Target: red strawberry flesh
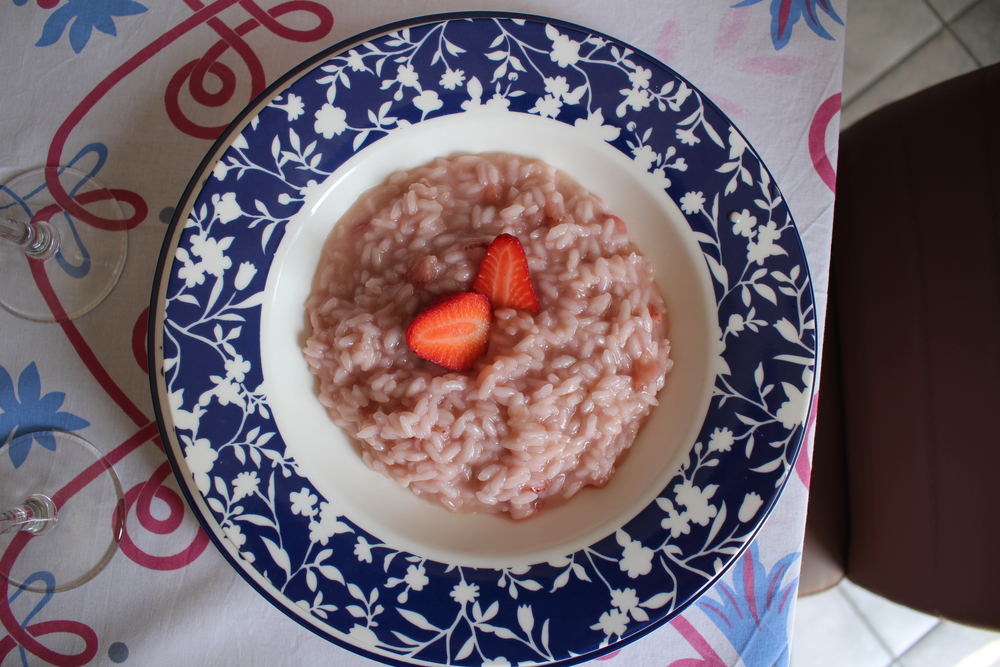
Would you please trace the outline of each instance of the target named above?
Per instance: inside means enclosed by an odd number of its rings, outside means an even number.
[[[501,234],[496,237],[487,250],[472,289],[486,295],[494,308],[511,308],[520,309],[536,315],[539,311],[539,305],[531,279],[526,255],[522,244],[515,236],[508,234]]]
[[[408,327],[406,337],[408,347],[419,357],[453,371],[466,371],[486,352],[489,343],[488,336],[492,318],[489,300],[484,295],[474,292],[453,292],[436,297],[413,320]]]

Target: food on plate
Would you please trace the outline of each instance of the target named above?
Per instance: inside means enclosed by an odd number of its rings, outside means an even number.
[[[436,297],[412,321],[407,329],[406,338],[407,346],[418,356],[452,371],[466,371],[487,351],[489,330],[491,322],[491,301],[484,295],[477,292],[453,292]]]
[[[512,308],[524,310],[532,314],[539,313],[539,305],[530,276],[529,266],[523,246],[517,237],[504,233],[496,237],[487,249],[473,285],[474,290],[487,296],[494,308]]]
[[[625,221],[609,213],[600,199],[546,162],[503,153],[440,158],[422,167],[392,175],[387,182],[365,193],[335,226],[325,246],[306,308],[313,328],[303,351],[318,384],[318,396],[332,418],[360,447],[366,464],[424,498],[455,511],[505,513],[518,520],[571,497],[584,487],[605,485],[653,406],[671,367],[665,303],[655,283],[652,265],[629,240]]]

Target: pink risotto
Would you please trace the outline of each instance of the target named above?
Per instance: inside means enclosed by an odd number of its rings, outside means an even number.
[[[572,496],[585,486],[603,486],[614,472],[616,461],[631,445],[671,367],[665,308],[650,262],[630,243],[625,222],[607,212],[602,201],[547,163],[507,154],[494,153],[443,159],[390,177],[386,183],[367,192],[336,225],[324,248],[307,309],[313,329],[303,352],[318,383],[319,399],[333,419],[360,447],[366,464],[419,495],[454,511],[504,513],[519,519]],[[539,306],[538,315],[511,308],[493,308],[487,351],[466,372],[453,372],[418,357],[407,347],[406,330],[416,315],[439,294],[470,290],[488,245],[503,232],[515,236],[523,244]]]

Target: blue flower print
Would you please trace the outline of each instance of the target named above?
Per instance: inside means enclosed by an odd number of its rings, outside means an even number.
[[[0,365],[0,443],[7,443],[15,436],[40,431],[34,438],[23,440],[8,450],[15,469],[28,458],[33,441],[51,451],[55,451],[56,443],[49,430],[78,430],[91,425],[85,420],[72,414],[58,411],[65,398],[64,392],[52,392],[42,395],[40,379],[36,364],[32,361],[18,377],[16,392],[12,378],[8,371]]]
[[[770,0],[772,42],[776,50],[780,50],[789,43],[794,25],[801,19],[812,29],[815,34],[824,39],[831,40],[835,39],[823,25],[821,21],[820,11],[828,16],[839,25],[843,26],[844,22],[839,16],[829,0]],[[734,8],[756,5],[764,0],[744,0],[732,6]]]
[[[734,586],[730,586],[720,580],[712,590],[719,599],[710,592],[698,605],[723,633],[737,650],[746,667],[787,667],[789,663],[788,619],[798,582],[797,578],[784,582],[792,564],[798,557],[799,553],[792,553],[779,560],[769,572],[760,561],[757,543],[752,542],[750,547],[732,567]]]
[[[59,41],[68,26],[70,45],[76,53],[80,53],[88,42],[94,28],[108,35],[116,36],[117,32],[113,17],[129,16],[146,12],[148,8],[132,0],[67,0],[67,2],[53,12],[44,25],[41,38],[35,45],[39,47],[49,46]]]

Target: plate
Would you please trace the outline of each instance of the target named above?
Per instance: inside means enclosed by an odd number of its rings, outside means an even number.
[[[385,663],[410,665],[571,664],[599,656],[664,624],[691,604],[744,550],[776,502],[800,449],[812,394],[816,339],[812,287],[798,233],[778,187],[745,138],[703,94],[669,68],[615,39],[575,25],[534,16],[464,13],[417,18],[360,35],[310,59],[278,81],[228,128],[195,174],[177,209],[161,253],[150,312],[150,366],[155,408],[168,456],[191,508],[232,566],[267,600],[306,628],[347,649]],[[396,171],[416,167],[438,156],[499,150],[547,160],[593,191],[628,223],[631,238],[653,262],[668,309],[674,367],[646,425],[609,484],[520,523],[494,516],[455,515],[421,500],[365,467],[355,449],[325,414],[300,350],[310,329],[304,308],[325,236],[358,196]]]

